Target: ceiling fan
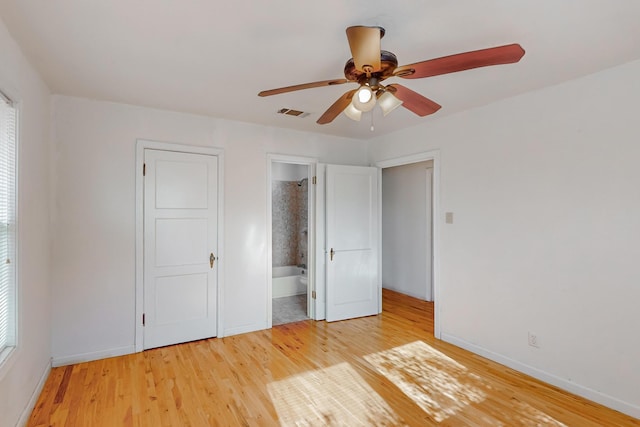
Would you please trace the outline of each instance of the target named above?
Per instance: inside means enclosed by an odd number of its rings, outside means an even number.
[[[434,113],[442,107],[435,102],[402,85],[394,83],[385,86],[381,82],[391,77],[414,79],[441,75],[486,66],[516,63],[521,59],[525,52],[519,44],[513,44],[456,54],[406,65],[399,66],[396,56],[392,53],[381,49],[380,42],[385,33],[384,27],[353,26],[346,29],[350,49],[353,57],[346,62],[344,69],[345,79],[326,80],[284,87],[260,92],[258,95],[262,97],[311,88],[349,83],[357,83],[360,87],[345,93],[317,120],[317,124],[326,124],[331,122],[342,112],[353,120],[360,120],[362,112],[370,111],[377,103],[385,115],[401,105],[421,117]]]

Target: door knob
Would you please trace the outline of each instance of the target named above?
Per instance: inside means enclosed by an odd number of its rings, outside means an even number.
[[[331,248],[330,253],[330,261],[332,261],[334,256],[335,252],[333,248]]]
[[[213,268],[215,260],[216,260],[216,258],[213,253],[211,253],[209,259],[210,263],[210,267]]]

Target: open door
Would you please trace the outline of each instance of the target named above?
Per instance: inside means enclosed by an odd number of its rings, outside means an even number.
[[[333,321],[378,314],[380,305],[381,291],[378,278],[378,210],[377,168],[350,166],[326,165],[326,174],[326,321]]]

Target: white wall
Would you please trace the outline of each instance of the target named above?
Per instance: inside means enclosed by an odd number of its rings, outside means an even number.
[[[386,288],[425,300],[431,300],[431,180],[427,181],[427,174],[432,172],[433,162],[427,161],[382,169],[382,286]]]
[[[370,148],[372,162],[433,149],[441,149],[441,209],[435,220],[442,222],[441,265],[441,316],[443,337],[450,340],[640,418],[640,351],[638,305],[640,298],[640,243],[640,187],[640,125],[638,103],[640,96],[640,60],[590,76],[449,117],[377,139]],[[527,331],[537,334],[541,348],[527,346]],[[443,224],[444,212],[454,212],[454,224]]]
[[[23,56],[19,48],[8,33],[4,23],[0,20],[0,89],[19,103],[18,194],[18,295],[19,312],[18,347],[5,365],[0,368],[0,427],[22,424],[29,415],[40,388],[49,371],[50,365],[51,332],[50,325],[50,281],[49,196],[48,188],[49,178],[49,144],[50,127],[49,92],[44,83]]]
[[[267,322],[267,286],[267,185],[266,181],[267,153],[315,157],[326,162],[362,164],[367,160],[366,142],[284,130],[192,115],[68,97],[53,96],[54,121],[55,181],[54,195],[56,202],[53,214],[53,363],[89,359],[133,351],[134,340],[135,240],[135,139],[144,139],[224,148],[225,155],[225,216],[224,233],[225,267],[223,307],[225,335],[266,328]]]

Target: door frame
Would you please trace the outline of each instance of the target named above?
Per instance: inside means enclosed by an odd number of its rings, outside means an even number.
[[[439,220],[440,202],[440,150],[432,150],[406,156],[379,161],[374,164],[378,169],[378,178],[380,183],[382,183],[382,170],[386,168],[433,160],[432,196],[432,290],[434,306],[434,337],[441,340],[441,305],[440,260],[440,233],[441,221]],[[379,214],[379,237],[381,242],[382,234],[382,185],[379,185],[378,216]],[[379,286],[382,287],[382,249],[379,252]]]
[[[223,337],[223,326],[224,262],[220,262],[224,257],[224,150],[220,148],[212,147],[196,146],[139,139],[136,142],[136,156],[135,175],[136,179],[135,198],[135,293],[135,351],[140,352],[144,350],[143,344],[144,334],[142,319],[144,311],[144,181],[143,177],[144,153],[145,149],[217,156],[218,160],[218,187],[217,191],[218,203],[218,218],[217,289],[217,305],[216,309],[217,325],[217,337]]]
[[[428,295],[427,295],[430,301],[434,301],[434,285],[433,287],[434,279],[433,267],[434,261],[433,262],[434,241],[433,234],[434,220],[433,213],[434,215],[433,203],[434,197],[433,193],[434,181],[434,167],[432,166],[425,169],[426,173],[424,178],[426,183],[425,194],[426,199],[430,202],[431,206],[430,213],[430,231],[429,229],[431,247],[430,248],[430,252],[432,260],[429,273],[431,280],[431,284]]]
[[[315,251],[316,227],[315,205],[316,201],[316,187],[312,182],[313,177],[316,176],[317,159],[308,157],[297,156],[268,153],[266,157],[267,163],[267,235],[267,313],[267,329],[272,328],[272,317],[273,280],[272,225],[272,166],[274,162],[279,163],[287,163],[307,166],[308,186],[308,210],[307,214],[308,226],[307,263],[308,295],[308,312],[307,314],[310,319],[317,320],[317,310],[312,298],[312,292],[316,290],[315,270],[316,272]]]

